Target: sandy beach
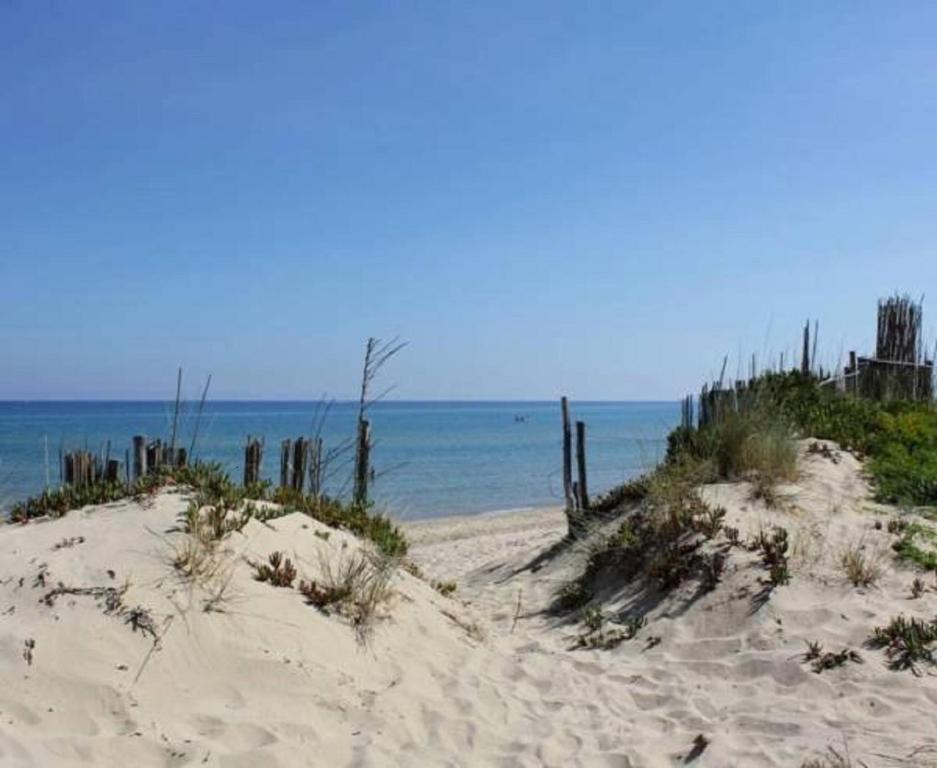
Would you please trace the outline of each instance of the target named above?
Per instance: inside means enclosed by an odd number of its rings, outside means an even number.
[[[932,765],[937,756],[933,716],[937,702],[937,676],[888,670],[881,652],[862,648],[871,627],[898,613],[929,617],[937,611],[937,594],[931,573],[927,591],[915,601],[908,597],[914,573],[888,557],[889,534],[879,526],[894,510],[872,503],[857,461],[846,453],[839,462],[804,455],[799,483],[784,488],[784,509],[771,510],[750,501],[744,483],[707,486],[704,493],[727,508],[727,521],[747,536],[776,521],[790,528],[793,579],[757,608],[751,600],[760,576],[747,551],[732,556],[719,587],[702,594],[691,585],[662,596],[624,584],[601,598],[607,612],[641,609],[648,622],[633,639],[610,650],[572,649],[581,630],[577,616],[555,616],[547,610],[558,588],[581,568],[585,552],[576,546],[543,558],[565,535],[565,516],[557,508],[409,523],[410,556],[424,577],[397,568],[370,635],[362,642],[346,617],[312,608],[295,590],[256,581],[253,566],[277,550],[290,556],[301,578],[320,578],[322,569],[362,551],[361,541],[300,514],[249,524],[225,540],[218,584],[192,585],[170,563],[184,537],[176,525],[187,504],[183,493],[163,491],[150,500],[121,502],[0,531],[0,764],[12,766],[89,765],[344,766],[672,766],[692,759],[697,765],[796,766],[832,747],[869,765]],[[880,558],[882,575],[873,587],[853,588],[836,565],[840,548],[857,535]],[[858,649],[863,661],[817,674],[801,659],[807,641]],[[450,597],[431,587],[433,580],[457,583]]]

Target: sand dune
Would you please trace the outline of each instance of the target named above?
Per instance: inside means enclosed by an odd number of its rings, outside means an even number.
[[[900,612],[931,618],[937,611],[935,583],[919,600],[908,599],[913,572],[895,564],[887,532],[874,527],[892,511],[871,504],[856,461],[845,453],[837,464],[819,456],[804,456],[799,484],[786,488],[782,512],[749,502],[745,485],[710,486],[704,493],[728,509],[728,522],[747,535],[779,522],[791,533],[793,579],[757,608],[753,602],[762,574],[747,552],[734,555],[718,588],[702,594],[691,584],[663,596],[629,584],[610,584],[600,597],[607,612],[643,610],[649,622],[635,638],[611,650],[570,650],[580,626],[545,612],[557,588],[582,566],[581,546],[529,566],[565,533],[563,514],[556,510],[431,521],[409,525],[413,558],[428,579],[456,580],[459,590],[449,599],[403,569],[393,575],[391,598],[380,610],[373,632],[362,644],[348,618],[316,610],[297,591],[256,581],[251,565],[276,550],[288,553],[303,578],[320,578],[324,566],[355,555],[362,545],[352,536],[298,515],[250,524],[225,540],[224,593],[191,585],[169,563],[184,534],[172,530],[186,503],[183,494],[163,493],[147,504],[128,502],[75,512],[59,520],[0,530],[0,765],[435,766],[665,766],[681,764],[706,742],[694,765],[794,766],[832,746],[874,766],[937,762],[937,677],[888,670],[881,653],[861,646],[871,627]],[[838,565],[841,548],[859,539],[868,550],[880,551],[882,575],[875,586],[858,589],[847,583]],[[859,649],[865,662],[815,674],[800,658],[807,640]]]

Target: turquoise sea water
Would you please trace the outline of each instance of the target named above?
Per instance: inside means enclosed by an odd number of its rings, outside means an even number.
[[[558,402],[381,402],[371,412],[377,479],[373,493],[379,505],[397,518],[408,519],[521,508],[562,502],[560,409]],[[58,452],[82,447],[101,452],[110,440],[112,456],[122,459],[134,434],[168,438],[171,428],[173,405],[160,402],[0,402],[0,506],[7,507],[14,501],[41,490],[46,483],[59,484]],[[573,419],[586,421],[590,493],[600,492],[635,475],[656,463],[662,455],[666,435],[680,418],[677,402],[585,402],[571,404]],[[265,438],[263,476],[277,479],[281,439],[311,434],[317,404],[305,402],[211,402],[205,405],[195,451],[197,458],[219,461],[240,481],[243,470],[243,449],[247,434]],[[350,403],[333,404],[323,434],[327,447],[353,435],[356,406]],[[182,419],[178,444],[189,447],[194,427],[194,408],[189,408]],[[346,484],[351,466],[343,466],[335,474],[332,484],[334,492]]]

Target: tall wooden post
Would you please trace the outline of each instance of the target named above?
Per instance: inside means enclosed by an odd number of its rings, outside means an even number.
[[[286,439],[281,442],[280,471],[280,488],[286,488],[290,487],[290,467],[292,448],[292,440]]]
[[[157,440],[146,445],[146,473],[151,474],[158,473],[160,467],[162,456],[162,445],[161,440]]]
[[[108,459],[106,464],[105,475],[105,481],[109,484],[116,484],[119,482],[120,468],[120,461],[115,459]]]
[[[368,502],[369,465],[371,444],[370,437],[370,424],[368,420],[359,419],[356,454],[354,492],[354,502],[360,506],[365,506]]]
[[[317,437],[312,440],[310,452],[309,483],[310,485],[309,492],[311,496],[318,500],[321,495],[322,487],[322,483],[323,463],[324,459],[323,452],[323,441],[321,437]]]
[[[308,464],[308,457],[310,440],[300,437],[294,443],[291,487],[298,492],[302,493],[304,489],[305,477]]]
[[[262,461],[263,444],[262,441],[248,436],[247,444],[245,448],[244,477],[244,486],[254,485],[260,481],[260,469]]]
[[[585,423],[581,421],[576,421],[576,447],[578,474],[578,487],[580,506],[582,510],[589,510],[589,501],[587,485],[586,450],[585,446],[586,432],[586,427]]]
[[[568,401],[567,397],[563,396],[561,400],[563,447],[563,484],[566,507],[567,511],[573,510],[575,503],[575,498],[573,494],[572,483],[572,441]]]
[[[805,325],[803,333],[803,345],[801,367],[801,373],[805,375],[809,373],[811,369],[810,352],[810,324],[808,319]]]
[[[175,466],[175,452],[177,432],[181,400],[182,372],[181,365],[178,370],[177,381],[177,387],[173,420],[172,425],[171,439],[169,447],[169,452],[172,457],[171,461]]]
[[[133,466],[134,480],[138,480],[147,474],[147,438],[143,435],[138,435],[133,437]]]
[[[75,485],[75,470],[74,453],[66,453],[64,456],[64,484],[70,486]]]

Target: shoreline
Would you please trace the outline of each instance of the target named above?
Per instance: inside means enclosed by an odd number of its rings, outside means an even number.
[[[565,532],[566,522],[564,510],[562,506],[540,506],[528,508],[448,516],[398,522],[413,547],[482,536],[515,533],[526,530],[549,528],[562,528]]]

